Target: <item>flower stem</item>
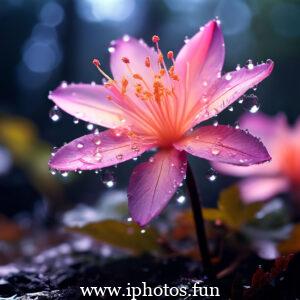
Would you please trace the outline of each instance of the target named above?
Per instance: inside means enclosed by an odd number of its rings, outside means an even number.
[[[202,260],[203,270],[208,279],[214,279],[215,277],[210,259],[208,248],[207,240],[205,231],[203,215],[202,214],[202,208],[201,199],[198,192],[194,176],[191,168],[189,164],[187,166],[187,176],[186,183],[190,199],[196,231],[197,240]]]

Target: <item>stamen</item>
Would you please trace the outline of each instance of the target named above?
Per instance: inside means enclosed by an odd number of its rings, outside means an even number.
[[[122,83],[122,94],[125,95],[128,84],[128,80],[124,77],[123,76]]]
[[[99,60],[97,59],[93,59],[92,63],[98,68],[99,66],[100,68],[100,64],[101,65]]]
[[[174,57],[174,52],[172,51],[168,51],[167,55],[168,59],[172,60]]]
[[[142,76],[138,74],[133,74],[133,78],[139,80],[143,80]]]
[[[92,63],[95,65],[98,70],[108,81],[113,82],[113,81],[100,67],[101,65],[99,60],[95,58],[96,59],[93,59]]]
[[[158,43],[160,39],[158,35],[153,35],[152,40],[152,42],[157,44]]]

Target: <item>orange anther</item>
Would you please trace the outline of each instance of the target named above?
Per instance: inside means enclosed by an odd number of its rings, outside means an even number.
[[[133,77],[134,79],[143,80],[142,76],[138,74],[133,74]]]
[[[125,78],[123,78],[122,81],[122,94],[125,94],[126,92],[126,91],[128,84],[128,80]]]

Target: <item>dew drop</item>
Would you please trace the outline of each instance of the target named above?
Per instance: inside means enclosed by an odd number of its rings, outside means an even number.
[[[217,178],[217,172],[212,168],[211,168],[207,171],[206,176],[206,177],[209,181],[214,182]]]
[[[203,83],[203,86],[207,86],[208,84],[208,82],[207,81],[203,81],[202,85]]]
[[[184,42],[186,45],[190,40],[187,35],[186,37],[185,35]]]
[[[123,158],[123,154],[120,153],[116,155],[116,159],[118,160],[122,160]]]
[[[154,157],[150,157],[149,160],[150,163],[153,163],[154,161]]]
[[[126,35],[123,36],[123,40],[124,42],[128,42],[130,40],[130,36],[126,34]]]
[[[236,67],[236,71],[242,70],[241,69],[241,67],[239,63]]]
[[[220,149],[214,148],[211,150],[212,155],[216,156],[220,154]]]
[[[132,218],[130,217],[128,217],[127,220],[127,222],[132,222]]]
[[[98,128],[97,127],[94,131],[94,135],[99,135],[100,132]]]
[[[176,199],[177,203],[182,204],[186,201],[186,197],[183,195],[181,195]]]
[[[96,152],[95,154],[95,158],[99,163],[101,161],[103,157],[101,153],[100,152]]]
[[[52,169],[51,168],[50,172],[52,175],[56,175],[56,170]]]
[[[110,53],[114,53],[115,51],[115,47],[112,46],[108,48],[108,52]]]
[[[51,152],[51,156],[54,157],[58,149],[57,147],[53,147]]]
[[[98,138],[94,141],[95,145],[99,146],[101,143],[101,142],[100,138]]]
[[[225,78],[228,82],[229,81],[232,79],[232,75],[229,73],[228,72],[225,76]]]
[[[240,127],[239,122],[235,122],[234,125],[235,130],[236,129],[240,129]]]
[[[49,112],[49,116],[52,121],[55,122],[59,121],[61,117],[61,112],[57,106],[55,106],[51,108]]]
[[[259,102],[258,97],[253,94],[252,94],[245,97],[243,103],[243,108],[247,111],[254,114],[255,113],[259,110],[260,106]]]
[[[75,118],[74,117],[73,122],[74,124],[78,124],[79,123],[79,119]]]
[[[146,232],[145,228],[144,230],[143,228],[140,232],[142,233],[140,234],[145,234]]]
[[[94,125],[92,123],[88,123],[86,127],[89,131],[92,131],[94,129]]]
[[[66,172],[62,172],[61,175],[63,177],[68,177],[69,173],[65,171]]]
[[[65,81],[64,80],[61,84],[61,88],[67,88],[68,86],[67,82]]]
[[[137,161],[138,159],[138,157],[134,157],[133,160],[133,161]]]
[[[217,119],[214,119],[213,122],[213,126],[215,126],[215,127],[219,125],[217,124],[219,124]]]
[[[84,147],[83,143],[81,143],[79,142],[76,147],[79,149],[82,149]]]
[[[247,68],[250,70],[254,69],[254,65],[251,59],[250,58],[247,62]]]
[[[234,110],[233,106],[229,106],[228,109],[230,112],[233,112]]]
[[[113,172],[109,170],[107,170],[102,174],[101,179],[102,183],[108,188],[110,188],[114,187],[116,183],[115,176]]]

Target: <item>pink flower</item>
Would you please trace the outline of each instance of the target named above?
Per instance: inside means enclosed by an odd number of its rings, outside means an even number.
[[[279,193],[290,191],[299,192],[300,184],[300,120],[299,118],[294,128],[290,128],[287,123],[285,116],[281,114],[274,117],[269,117],[262,114],[251,115],[246,113],[241,119],[240,124],[241,128],[247,128],[249,132],[261,138],[272,156],[272,162],[257,166],[252,166],[247,168],[238,166],[231,166],[223,164],[214,164],[214,167],[223,173],[238,176],[245,177],[240,183],[240,189],[243,199],[247,202],[261,201],[266,200]]]
[[[129,209],[134,220],[141,225],[145,225],[162,211],[185,177],[188,153],[208,160],[244,166],[260,163],[270,160],[268,152],[260,141],[244,131],[227,126],[205,126],[190,130],[198,124],[216,115],[230,105],[250,88],[256,85],[270,74],[273,68],[273,62],[269,61],[256,66],[244,67],[221,76],[224,58],[224,43],[221,30],[216,21],[211,21],[182,47],[175,60],[172,50],[168,52],[167,57],[172,66],[167,69],[164,57],[158,46],[159,37],[154,35],[152,40],[157,49],[150,48],[143,42],[127,37],[115,42],[111,50],[111,69],[114,80],[105,74],[98,60],[92,61],[107,80],[105,85],[75,84],[61,86],[51,93],[49,98],[63,110],[79,119],[109,128],[111,128],[98,134],[89,134],[79,138],[62,147],[49,162],[50,167],[61,171],[98,169],[116,164],[133,158],[152,148],[156,147],[160,150],[146,162],[142,163],[135,168],[130,179],[128,191]]]

